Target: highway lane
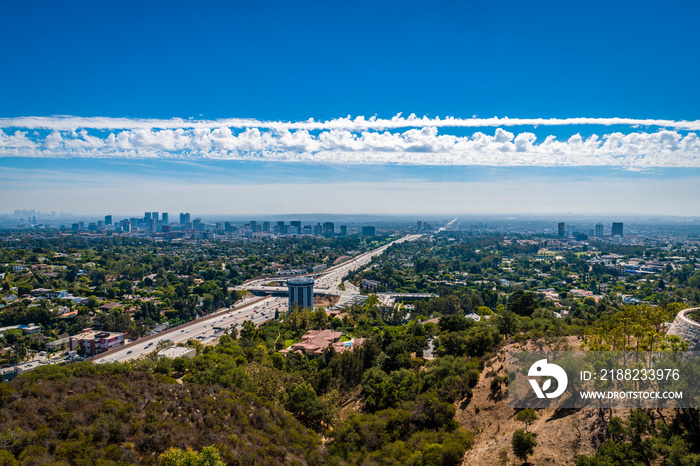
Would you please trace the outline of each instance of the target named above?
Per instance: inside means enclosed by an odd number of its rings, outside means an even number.
[[[342,263],[325,270],[316,278],[315,288],[325,289],[336,288],[342,283],[342,278],[350,271],[355,271],[364,267],[370,263],[373,258],[382,254],[392,245],[401,243],[405,241],[414,241],[423,235],[409,235],[398,239],[378,248],[360,255]]]
[[[154,351],[159,342],[169,340],[176,344],[192,339],[200,341],[204,345],[214,343],[224,332],[222,330],[234,326],[240,331],[244,321],[249,320],[258,326],[267,321],[273,319],[276,310],[282,311],[286,309],[287,299],[276,297],[264,297],[246,301],[231,308],[225,308],[196,320],[111,350],[100,354],[91,359],[94,363],[123,362],[136,359]]]
[[[453,220],[447,223],[444,227],[440,227],[437,231],[437,233],[439,233],[448,230],[456,221],[457,223],[458,218],[454,218]]]
[[[346,295],[349,297],[359,294],[359,289],[352,287],[344,292],[338,288],[342,281],[344,276],[350,271],[356,271],[369,265],[373,258],[382,254],[392,245],[401,243],[405,241],[414,241],[422,236],[422,234],[404,236],[385,245],[357,256],[342,263],[315,274],[300,275],[296,277],[286,277],[285,280],[290,278],[313,277],[315,281],[314,289],[318,291],[330,291],[342,297]],[[258,289],[262,291],[268,288],[264,284],[276,281],[274,276],[265,278],[254,279],[234,288],[239,290],[248,289]],[[283,291],[283,287],[269,287],[270,291]]]

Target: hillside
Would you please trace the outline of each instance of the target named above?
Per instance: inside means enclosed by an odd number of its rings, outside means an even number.
[[[0,450],[7,450],[23,464],[155,464],[160,453],[171,447],[200,449],[215,444],[228,464],[273,465],[313,463],[318,451],[319,438],[279,407],[241,390],[194,384],[179,385],[172,378],[141,372],[133,372],[119,365],[96,366],[80,364],[73,367],[44,367],[23,376],[9,384],[0,384]]]
[[[498,459],[500,450],[507,449],[510,460],[519,465],[511,450],[511,438],[515,430],[524,428],[524,423],[515,420],[516,410],[509,407],[507,401],[507,388],[502,387],[500,392],[494,396],[490,387],[493,376],[505,376],[506,352],[514,346],[507,345],[494,357],[487,361],[476,386],[473,390],[473,398],[458,407],[455,417],[461,426],[475,433],[474,446],[464,455],[462,465],[485,465],[500,464]],[[538,444],[528,462],[537,465],[570,465],[578,454],[592,455],[604,441],[609,413],[604,416],[596,409],[566,410],[545,409],[536,411],[539,418],[527,429],[536,435]]]

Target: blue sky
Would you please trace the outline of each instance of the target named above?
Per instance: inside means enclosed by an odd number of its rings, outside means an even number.
[[[0,109],[0,213],[25,208],[85,213],[193,210],[203,213],[470,213],[669,213],[700,216],[700,91],[700,30],[696,24],[700,8],[696,2],[443,2],[127,2],[0,2],[0,40],[3,46]],[[515,125],[503,119],[527,119]],[[459,121],[446,125],[447,116]]]

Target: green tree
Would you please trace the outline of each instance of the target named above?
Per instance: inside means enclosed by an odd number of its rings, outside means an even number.
[[[175,371],[181,374],[185,372],[187,369],[189,365],[189,358],[180,357],[173,360],[172,366]]]
[[[516,414],[515,419],[525,424],[525,431],[527,432],[530,425],[539,419],[534,409],[528,408],[520,411]]]
[[[95,310],[99,305],[99,300],[98,298],[94,296],[90,296],[88,299],[86,306],[91,310]]]
[[[249,320],[243,321],[243,323],[240,335],[243,340],[256,340],[258,337],[258,330],[254,323]]]
[[[529,316],[537,309],[538,305],[535,295],[531,292],[525,292],[522,290],[517,290],[510,295],[508,301],[508,310],[522,316]]]
[[[15,466],[19,465],[19,463],[11,452],[7,450],[0,450],[0,466]]]
[[[323,308],[316,308],[313,312],[311,319],[311,325],[313,329],[317,329],[321,330],[326,328],[328,321],[328,316]]]
[[[293,384],[288,391],[287,399],[284,407],[291,412],[301,421],[309,426],[319,428],[325,419],[326,410],[323,400],[317,396],[312,387],[307,383]]]
[[[517,316],[515,313],[508,311],[503,311],[498,317],[496,321],[499,332],[506,338],[510,336],[514,335],[517,330]]]
[[[285,362],[284,358],[281,354],[276,352],[270,357],[270,361],[275,368],[279,370],[285,370]]]
[[[439,318],[438,325],[441,332],[456,332],[465,330],[471,327],[474,322],[470,319],[465,318],[463,315],[446,315]]]
[[[517,429],[512,436],[511,444],[514,454],[523,461],[527,462],[527,457],[532,455],[534,453],[534,449],[537,444],[536,437],[532,434],[527,432],[523,429]]]
[[[8,344],[12,345],[18,341],[22,338],[22,331],[19,329],[9,329],[4,332],[4,337]]]
[[[206,447],[199,453],[189,448],[185,451],[178,448],[170,448],[160,455],[158,459],[159,466],[225,466],[224,460],[222,460],[218,451],[214,446]]]

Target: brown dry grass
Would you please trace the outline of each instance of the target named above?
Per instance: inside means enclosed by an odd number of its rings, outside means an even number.
[[[489,388],[493,376],[486,377],[487,372],[495,371],[498,376],[506,375],[506,354],[508,350],[519,349],[535,350],[535,344],[505,344],[493,358],[488,361],[474,390],[472,400],[457,404],[456,420],[464,427],[476,434],[474,446],[466,453],[462,461],[462,465],[499,465],[498,452],[506,448],[511,464],[522,464],[513,454],[511,447],[511,439],[515,430],[524,428],[524,423],[515,420],[516,410],[509,407],[507,401],[507,388],[503,386],[501,396],[493,397]],[[592,455],[605,439],[606,427],[611,415],[610,411],[601,411],[597,409],[559,409],[536,410],[539,418],[527,429],[536,435],[538,444],[532,457],[528,458],[529,463],[535,465],[571,465],[575,457],[581,454]],[[577,349],[580,341],[571,336],[561,343],[569,343],[572,349]],[[616,411],[612,414],[625,418],[625,413]]]
[[[314,296],[314,307],[323,307],[336,306],[340,299],[340,296],[329,295],[325,295],[321,296],[317,295],[318,296]]]

